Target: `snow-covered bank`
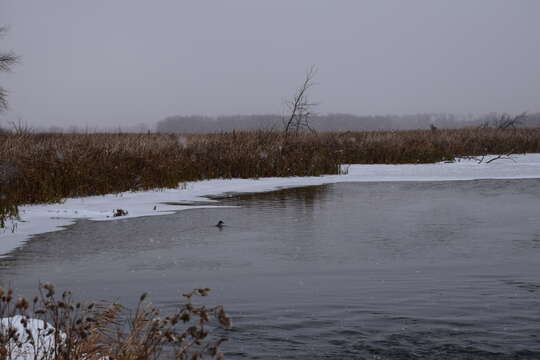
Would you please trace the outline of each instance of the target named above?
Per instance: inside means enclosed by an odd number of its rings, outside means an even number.
[[[54,334],[48,332],[54,329],[50,324],[38,319],[31,318],[19,315],[10,317],[0,318],[0,334],[8,338],[9,329],[14,329],[18,337],[17,342],[11,339],[7,342],[6,347],[7,354],[11,360],[24,360],[50,358],[50,350],[55,348],[55,338]],[[64,341],[66,337],[65,333],[60,333],[58,337]],[[21,343],[21,347],[16,346]],[[26,322],[26,326],[22,325]],[[26,332],[30,329],[30,333]],[[30,339],[34,340],[31,343]]]
[[[15,223],[15,231],[5,230],[0,232],[0,254],[6,254],[22,244],[31,235],[58,230],[62,227],[72,224],[76,219],[87,218],[93,220],[115,220],[135,217],[167,214],[194,207],[175,203],[204,202],[209,204],[196,207],[211,207],[211,201],[204,196],[231,193],[262,192],[285,188],[344,182],[446,181],[461,180],[540,178],[540,154],[528,154],[506,159],[499,159],[490,163],[479,163],[474,160],[463,160],[452,163],[420,164],[416,165],[357,165],[343,166],[349,173],[345,175],[333,175],[314,177],[266,178],[256,179],[220,179],[187,183],[175,189],[171,189],[137,192],[127,192],[119,194],[66,199],[63,203],[26,206],[19,207],[21,220]],[[120,217],[113,217],[114,209],[123,209],[128,211],[128,215]]]

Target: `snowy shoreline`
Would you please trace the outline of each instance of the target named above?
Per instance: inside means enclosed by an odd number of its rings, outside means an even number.
[[[197,208],[206,208],[218,205],[218,201],[210,200],[205,196],[217,196],[229,193],[251,193],[272,191],[287,188],[319,185],[344,182],[449,181],[491,179],[515,179],[540,178],[540,154],[514,155],[511,159],[499,159],[488,164],[488,156],[482,164],[472,159],[464,159],[449,163],[390,165],[347,165],[343,167],[349,172],[344,175],[330,175],[315,177],[261,178],[259,179],[219,179],[182,183],[178,188],[135,192],[65,199],[64,203],[52,204],[28,205],[20,207],[20,221],[16,221],[14,232],[10,229],[0,230],[0,256],[4,256],[23,244],[32,235],[59,230],[74,223],[78,219],[88,219],[98,221],[117,220],[137,217],[170,214],[176,211]],[[127,216],[113,217],[114,209],[123,209],[129,211]],[[197,205],[196,202],[204,202],[204,205]],[[186,203],[195,203],[195,205],[183,205]],[[184,203],[178,205],[172,203]]]

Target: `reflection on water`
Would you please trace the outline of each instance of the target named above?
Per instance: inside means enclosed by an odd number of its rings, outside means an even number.
[[[236,208],[195,209],[171,215],[105,222],[81,221],[64,231],[37,236],[1,263],[0,282],[13,284],[20,293],[33,293],[38,281],[50,281],[85,298],[117,300],[132,305],[143,291],[151,291],[153,302],[165,308],[174,307],[180,291],[202,286],[214,288],[211,301],[224,304],[234,317],[236,328],[224,334],[231,339],[225,348],[229,358],[340,358],[396,359],[411,358],[444,359],[540,359],[540,180],[483,180],[476,181],[425,183],[349,183],[228,197],[221,201]],[[213,225],[222,220],[228,225],[221,231]]]

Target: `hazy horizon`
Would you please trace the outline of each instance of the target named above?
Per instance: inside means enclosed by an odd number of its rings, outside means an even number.
[[[0,115],[0,125],[19,118],[33,126],[128,127],[143,123],[150,126],[170,115],[276,114],[284,111],[284,101],[291,96],[302,81],[306,70],[311,64],[319,67],[315,86],[310,97],[321,104],[316,109],[321,113],[349,113],[358,115],[436,113],[475,114],[494,112],[538,112],[540,88],[540,43],[537,39],[540,27],[536,18],[540,11],[540,2],[534,0],[412,1],[348,1],[333,2],[318,0],[255,2],[247,0],[215,1],[97,1],[82,3],[65,0],[37,1],[4,0],[0,5],[0,24],[10,27],[8,33],[0,41],[0,52],[13,50],[22,59],[11,74],[0,73],[0,84],[9,91],[10,112]]]

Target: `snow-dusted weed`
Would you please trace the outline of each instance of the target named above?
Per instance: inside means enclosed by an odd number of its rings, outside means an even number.
[[[137,359],[142,360],[168,358],[175,359],[222,359],[223,355],[219,348],[224,339],[210,336],[210,331],[218,326],[231,329],[232,323],[222,306],[210,307],[196,305],[192,303],[193,296],[207,296],[210,289],[196,289],[184,295],[176,311],[164,316],[160,315],[160,310],[149,302],[145,293],[141,296],[135,310],[129,310],[118,304],[103,304],[76,302],[69,291],[64,292],[60,297],[56,295],[55,287],[50,284],[40,284],[39,294],[30,301],[23,297],[15,298],[12,290],[0,290],[0,359],[5,360],[88,360],[109,359],[128,360]]]

